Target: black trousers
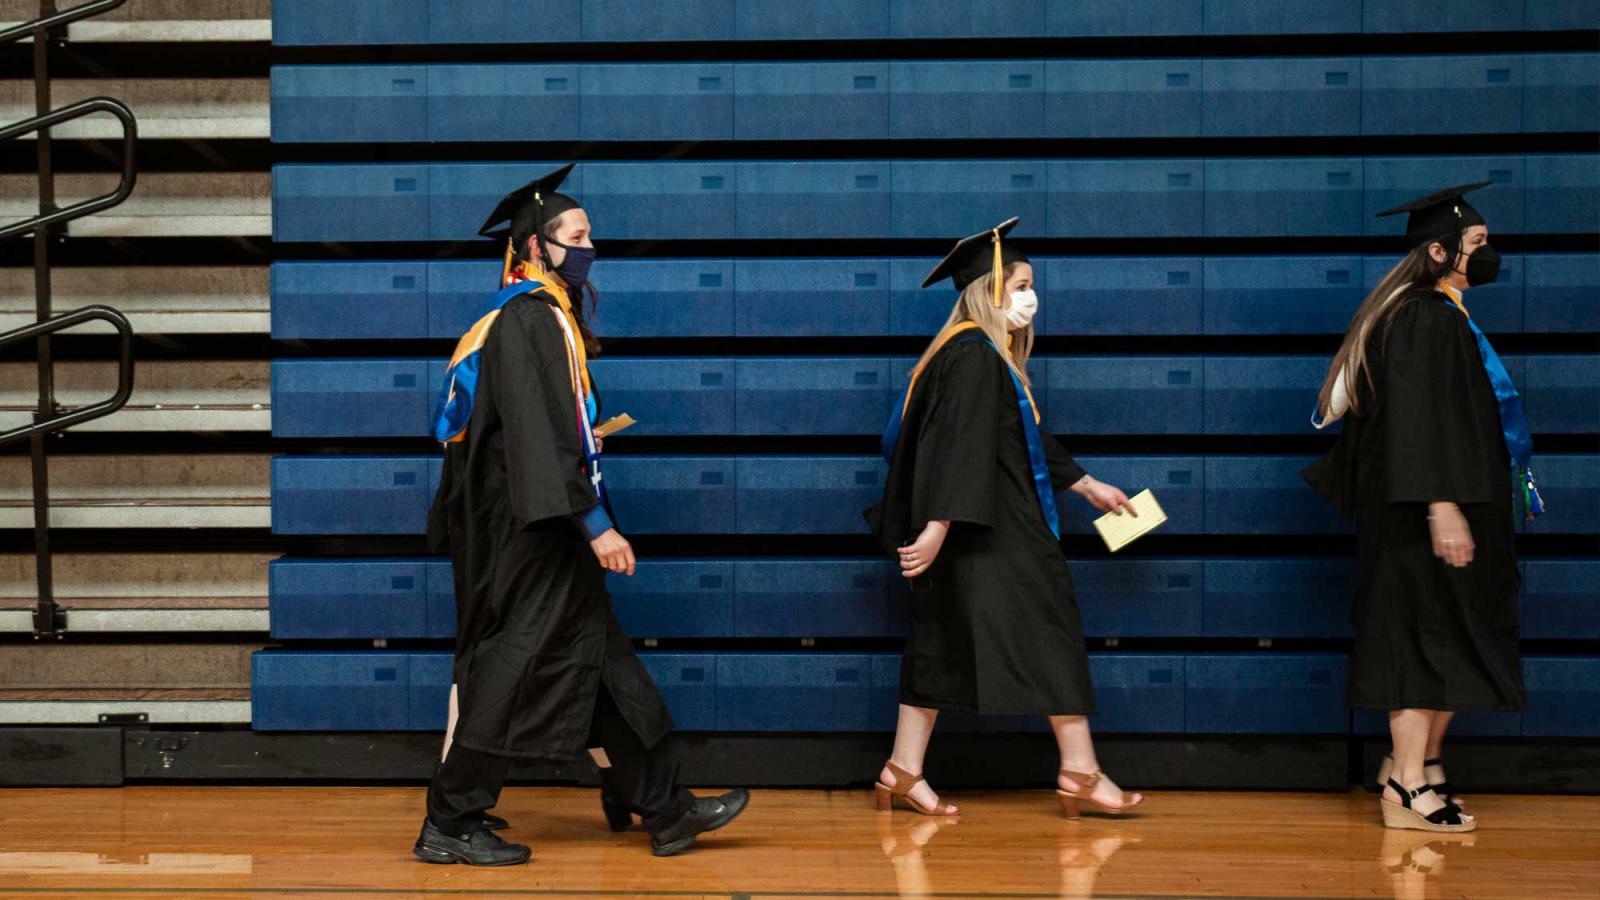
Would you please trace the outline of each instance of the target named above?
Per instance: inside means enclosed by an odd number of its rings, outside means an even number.
[[[678,758],[671,734],[647,749],[622,715],[604,683],[598,691],[590,731],[590,745],[603,748],[612,766],[600,771],[606,800],[641,816],[646,829],[653,835],[676,822],[693,805],[693,795],[677,784]],[[455,837],[480,829],[480,814],[496,805],[513,760],[475,750],[454,743],[430,785],[427,796],[427,817],[442,831]]]

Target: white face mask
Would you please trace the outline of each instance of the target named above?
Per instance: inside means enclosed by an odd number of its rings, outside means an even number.
[[[1011,293],[1011,305],[1006,314],[1006,321],[1011,331],[1023,328],[1030,324],[1038,309],[1038,301],[1036,293],[1032,290]]]

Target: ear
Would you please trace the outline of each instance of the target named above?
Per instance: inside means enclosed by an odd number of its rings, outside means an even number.
[[[1440,242],[1434,242],[1429,245],[1428,252],[1431,259],[1437,263],[1442,263],[1449,257],[1447,252]]]

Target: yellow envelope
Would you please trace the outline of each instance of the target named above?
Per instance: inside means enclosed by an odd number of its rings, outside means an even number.
[[[623,413],[604,422],[593,428],[593,433],[597,438],[604,439],[637,423],[629,414]]]
[[[1138,514],[1137,518],[1124,510],[1105,514],[1095,520],[1094,525],[1111,552],[1115,552],[1165,522],[1167,517],[1150,490],[1146,489],[1130,499],[1129,503]]]

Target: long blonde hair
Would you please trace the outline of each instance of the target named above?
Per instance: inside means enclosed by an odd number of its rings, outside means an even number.
[[[1330,416],[1336,381],[1343,375],[1350,412],[1360,412],[1361,396],[1376,394],[1376,384],[1368,365],[1367,352],[1370,340],[1375,333],[1384,340],[1404,299],[1419,288],[1432,288],[1454,263],[1454,253],[1442,264],[1432,259],[1429,252],[1432,245],[1439,241],[1417,246],[1387,273],[1366,297],[1353,317],[1342,343],[1329,368],[1317,400],[1319,415],[1323,418]]]
[[[1025,385],[1031,386],[1027,373],[1027,364],[1034,342],[1034,328],[1032,324],[1013,332],[1008,330],[1004,312],[993,305],[994,288],[992,273],[984,273],[963,290],[939,333],[967,321],[975,322],[994,345],[1002,349],[1007,364]],[[913,371],[921,372],[939,348],[936,336],[920,357]],[[1012,263],[1004,267],[1003,277],[1008,280],[1014,273],[1018,264]]]

